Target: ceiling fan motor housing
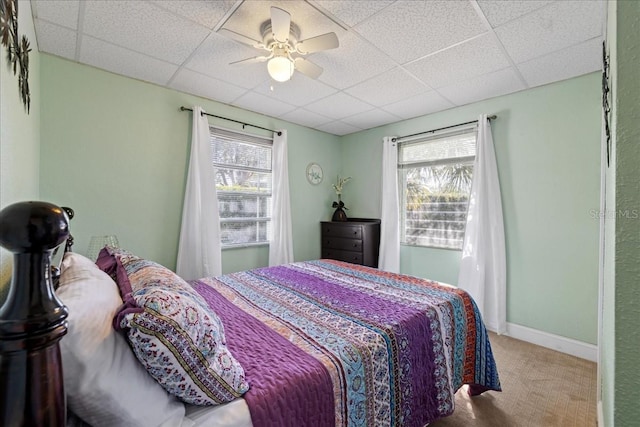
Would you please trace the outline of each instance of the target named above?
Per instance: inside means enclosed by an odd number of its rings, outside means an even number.
[[[271,20],[267,20],[261,24],[260,28],[260,32],[262,36],[263,43],[268,49],[273,43],[278,43],[274,36]],[[295,51],[294,46],[299,41],[300,37],[300,29],[295,23],[291,22],[290,27],[289,37],[286,43],[290,46],[289,51]],[[278,44],[286,44],[281,42]]]

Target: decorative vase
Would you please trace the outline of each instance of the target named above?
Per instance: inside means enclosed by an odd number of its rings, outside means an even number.
[[[344,222],[348,220],[347,216],[342,207],[337,207],[332,217],[332,221],[337,222]]]
[[[346,214],[344,210],[347,209],[344,204],[341,200],[341,196],[342,195],[338,194],[338,202],[333,201],[333,206],[331,206],[337,208],[336,209],[332,217],[332,221],[337,222],[344,222],[348,220]]]

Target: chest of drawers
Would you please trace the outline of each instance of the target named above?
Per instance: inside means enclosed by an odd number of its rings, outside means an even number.
[[[378,264],[378,260],[380,236],[380,219],[353,218],[345,222],[321,222],[321,254],[322,258],[333,259],[377,268]]]

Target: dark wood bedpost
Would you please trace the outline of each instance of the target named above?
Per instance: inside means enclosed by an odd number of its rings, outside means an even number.
[[[58,206],[43,202],[21,202],[9,206],[0,211],[0,245],[14,254],[13,272],[10,288],[5,302],[0,309],[0,425],[10,427],[35,426],[64,426],[66,422],[66,404],[63,383],[62,364],[58,342],[67,331],[67,309],[55,296],[51,281],[50,267],[52,251],[69,236],[69,222],[66,212]]]

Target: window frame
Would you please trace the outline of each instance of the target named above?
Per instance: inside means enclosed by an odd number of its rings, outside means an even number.
[[[216,131],[218,131],[217,136],[231,140],[235,142],[270,148],[271,157],[270,169],[257,168],[239,165],[240,166],[234,166],[233,170],[240,170],[250,172],[265,173],[269,173],[271,177],[271,190],[269,193],[232,191],[219,191],[216,187],[216,196],[218,203],[218,207],[219,223],[222,228],[222,223],[236,223],[247,222],[256,223],[256,236],[259,237],[259,228],[262,223],[267,227],[266,240],[260,240],[253,242],[231,243],[224,243],[221,236],[221,250],[248,247],[269,246],[273,237],[270,226],[272,220],[272,216],[258,217],[241,217],[223,218],[220,214],[220,193],[233,196],[246,196],[255,197],[256,203],[260,207],[260,198],[267,198],[269,204],[272,204],[273,190],[273,137],[262,136],[210,124],[209,129],[210,144],[213,149],[215,143]],[[216,171],[221,168],[228,168],[229,164],[218,163],[212,158],[212,163]]]
[[[422,135],[413,138],[398,142],[397,146],[398,154],[397,171],[399,192],[400,226],[400,244],[406,246],[444,250],[461,251],[463,243],[460,244],[461,247],[453,247],[449,245],[421,244],[407,242],[406,232],[407,212],[406,208],[407,202],[407,181],[406,176],[409,170],[425,167],[463,164],[468,164],[472,166],[472,179],[473,181],[474,165],[475,159],[477,155],[477,123],[468,123],[438,131],[428,132],[428,136]],[[404,162],[401,157],[401,147],[411,145],[426,144],[445,138],[465,134],[473,134],[475,139],[474,156],[448,157],[436,160],[409,162]],[[462,242],[466,233],[466,227],[471,191],[471,186],[470,184],[467,200],[465,212],[464,228],[462,236]]]

